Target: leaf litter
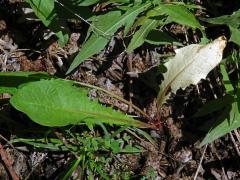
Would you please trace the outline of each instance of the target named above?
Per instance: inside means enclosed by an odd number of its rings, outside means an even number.
[[[202,98],[207,95],[197,95],[195,86],[188,86],[184,91],[176,92],[176,96],[170,100],[168,105],[164,105],[161,111],[165,111],[162,117],[162,127],[158,130],[152,130],[151,135],[159,145],[159,147],[155,147],[149,144],[145,141],[141,141],[142,147],[145,147],[145,152],[136,156],[126,155],[118,155],[118,159],[127,162],[125,167],[118,168],[119,161],[111,162],[113,165],[109,168],[109,172],[114,167],[120,171],[132,169],[132,173],[140,172],[147,177],[152,177],[149,174],[152,168],[158,172],[157,177],[168,179],[191,178],[195,172],[202,152],[194,147],[196,141],[195,137],[199,136],[200,132],[194,129],[195,127],[189,118],[193,114],[191,111],[196,104],[196,98]],[[78,71],[67,78],[89,82],[97,82],[100,77],[104,78],[102,85],[104,87],[110,84],[114,85],[111,90],[117,92],[121,90],[120,95],[128,97],[130,91],[133,95],[131,98],[133,102],[143,108],[147,108],[149,113],[153,114],[151,122],[155,122],[158,118],[156,104],[152,102],[156,95],[155,91],[138,78],[130,77],[125,74],[127,70],[123,64],[128,57],[123,56],[122,61],[118,62],[113,58],[111,65],[111,74],[105,63],[92,60],[87,62],[80,67],[82,71]],[[24,158],[22,168],[19,163],[15,163],[16,172],[20,172],[22,178],[29,174],[31,169],[26,170],[26,164],[30,165],[33,169],[31,176],[37,176],[43,179],[56,177],[54,173],[58,173],[58,169],[63,169],[69,166],[73,157],[67,153],[56,153],[48,151],[37,152],[41,149],[32,148],[23,144],[18,145],[14,143],[15,149],[15,154],[19,152],[25,155],[20,157]],[[230,158],[235,158],[236,154],[229,142],[229,137],[227,137],[215,141],[209,149],[209,153],[205,154],[206,161],[202,165],[203,169],[201,170],[199,175],[202,179],[210,177],[218,177],[222,175],[221,169],[225,168],[228,177],[239,178],[238,165]],[[1,109],[6,113],[1,114],[1,119],[9,117],[8,121],[1,121],[1,127],[5,128],[1,130],[1,134],[10,139],[9,131],[13,136],[22,136],[22,132],[18,133],[25,127],[35,130],[42,130],[37,125],[26,122],[26,117],[21,114],[11,109],[5,104]],[[133,69],[143,72],[141,68],[146,69],[151,68],[157,60],[154,59],[153,52],[160,50],[149,47],[143,47],[148,49],[150,53],[136,51],[133,55],[136,56],[137,61],[133,62]],[[19,70],[15,64],[19,64],[21,67],[24,66],[25,58],[21,61],[16,61],[14,65],[8,70]],[[41,69],[46,69],[46,56],[40,56],[36,59],[41,59]],[[209,97],[212,96],[212,92],[204,92],[208,87],[200,82],[200,91],[207,93]],[[29,56],[25,56],[26,60],[31,64],[31,68],[37,66]],[[108,100],[109,97],[103,95],[103,101],[108,102],[104,104],[112,104],[113,102]],[[58,68],[53,61],[52,65],[54,72],[60,72]],[[129,79],[133,81],[131,89],[123,88],[129,85]],[[18,161],[16,155],[8,154],[14,161]],[[8,176],[4,168],[1,168],[2,174]],[[28,136],[34,136],[33,132],[24,134]],[[105,67],[100,70],[93,67],[101,67]],[[16,123],[12,130],[12,122]],[[18,114],[13,116],[12,111]],[[129,143],[138,143],[136,140]],[[135,167],[130,166],[132,161]],[[9,65],[11,61],[10,57],[8,61]],[[115,64],[121,65],[121,69]],[[120,76],[114,76],[114,74],[120,74]],[[198,119],[198,121],[204,121],[204,119]],[[220,161],[223,165],[218,165]],[[178,113],[175,112],[177,107]],[[29,68],[24,69],[29,71]],[[121,107],[121,104],[116,105]],[[49,140],[49,147],[51,143]],[[105,72],[106,68],[108,72]]]

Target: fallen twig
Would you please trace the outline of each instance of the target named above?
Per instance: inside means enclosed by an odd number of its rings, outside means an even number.
[[[12,164],[8,158],[8,156],[3,147],[1,143],[0,144],[0,153],[2,161],[3,161],[7,168],[13,180],[19,180],[19,178],[15,171],[14,170],[12,166]]]
[[[239,156],[240,156],[240,152],[237,144],[232,134],[232,132],[229,133],[232,143],[233,142],[235,149],[238,155]]]
[[[203,159],[204,159],[204,156],[208,145],[204,145],[206,146],[204,147],[202,155],[199,163],[198,167],[194,176],[194,180],[196,180],[201,167]]]

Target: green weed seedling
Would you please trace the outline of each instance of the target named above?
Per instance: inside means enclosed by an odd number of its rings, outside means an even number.
[[[47,149],[50,151],[71,152],[75,157],[75,159],[62,176],[65,180],[79,167],[81,167],[80,175],[91,177],[100,176],[108,180],[106,165],[110,167],[112,162],[116,160],[115,154],[128,153],[141,153],[141,147],[128,144],[127,142],[131,140],[131,137],[126,135],[122,137],[115,138],[130,126],[143,127],[151,127],[150,125],[134,119],[130,116],[123,114],[108,107],[101,105],[96,101],[90,100],[87,96],[87,92],[84,88],[75,86],[73,81],[68,81],[51,77],[44,73],[24,72],[13,72],[11,73],[0,73],[0,80],[2,83],[0,87],[1,92],[7,93],[11,94],[10,102],[12,106],[29,116],[31,120],[43,126],[51,128],[46,134],[37,134],[34,138],[34,132],[31,133],[33,137],[29,138],[17,137],[10,142],[13,144],[20,143],[24,143],[39,149]],[[76,127],[84,126],[89,128],[89,131],[85,130],[80,133],[73,130],[64,130],[65,126]],[[116,124],[124,126],[113,132],[109,132],[103,123],[108,124]],[[99,134],[94,131],[94,127],[98,124],[103,134]],[[5,84],[4,79],[10,79]]]
[[[40,138],[17,138],[11,141],[12,144],[21,143],[25,143],[39,149],[47,149],[50,151],[71,152],[74,155],[75,159],[64,172],[60,175],[62,179],[67,179],[71,177],[72,173],[78,169],[82,172],[77,173],[82,177],[80,178],[87,177],[91,178],[99,176],[105,179],[110,179],[108,173],[113,165],[114,162],[120,164],[121,164],[116,157],[117,154],[126,153],[138,153],[142,152],[141,147],[127,144],[128,141],[132,139],[130,136],[126,135],[122,137],[115,137],[123,132],[127,128],[123,128],[117,129],[118,133],[111,133],[107,131],[105,126],[101,124],[103,134],[101,136],[99,129],[97,133],[97,131],[85,130],[81,133],[77,133],[73,128],[59,132],[54,130],[50,133],[48,133],[48,137]],[[127,172],[123,173],[120,171],[115,170],[119,176],[124,176],[130,173]],[[57,135],[57,138],[53,138],[54,134]]]

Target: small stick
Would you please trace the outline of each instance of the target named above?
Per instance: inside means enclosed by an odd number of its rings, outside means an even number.
[[[234,145],[236,151],[238,155],[239,156],[240,156],[240,152],[238,148],[238,145],[237,145],[235,140],[232,134],[232,132],[229,133],[229,134],[232,141]]]
[[[13,180],[18,180],[20,179],[14,170],[12,166],[12,164],[8,158],[8,156],[3,147],[1,143],[0,144],[0,152],[1,158],[6,166]]]
[[[10,141],[9,141],[4,137],[0,134],[0,138],[7,142],[12,148],[12,149],[17,150],[15,148]]]
[[[54,131],[54,133],[57,137],[60,141],[61,140],[64,145],[70,150],[72,148],[68,147],[70,146],[66,139],[60,132],[56,131]],[[76,152],[72,151],[70,152],[76,157],[74,158],[79,159],[80,158]]]
[[[129,95],[129,100],[130,104],[128,106],[128,112],[131,113],[132,111],[132,95],[133,97],[132,89],[132,85],[133,81],[130,75],[129,78],[129,83],[128,81],[129,89],[128,87]],[[128,55],[127,64],[128,72],[132,72],[133,71],[132,64],[133,59],[133,55],[132,53]]]
[[[228,180],[228,178],[225,171],[224,167],[222,166],[221,170],[222,169],[223,176],[225,180]]]
[[[235,129],[234,132],[236,137],[240,144],[240,136],[237,129]]]
[[[205,145],[201,158],[199,163],[198,167],[194,176],[194,180],[196,180],[201,167],[202,162],[206,151],[208,145]]]

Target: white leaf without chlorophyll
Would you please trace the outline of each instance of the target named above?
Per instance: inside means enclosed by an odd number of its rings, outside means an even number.
[[[205,45],[193,44],[175,50],[176,55],[168,61],[165,65],[167,69],[167,72],[163,74],[164,79],[160,86],[160,90],[157,99],[158,107],[165,103],[168,98],[169,98],[170,92],[176,93],[177,90],[181,88],[184,89],[191,84],[196,85],[201,79],[205,79],[209,72],[217,66],[221,62],[224,48],[225,48],[227,41],[225,36],[221,36],[210,43]]]

